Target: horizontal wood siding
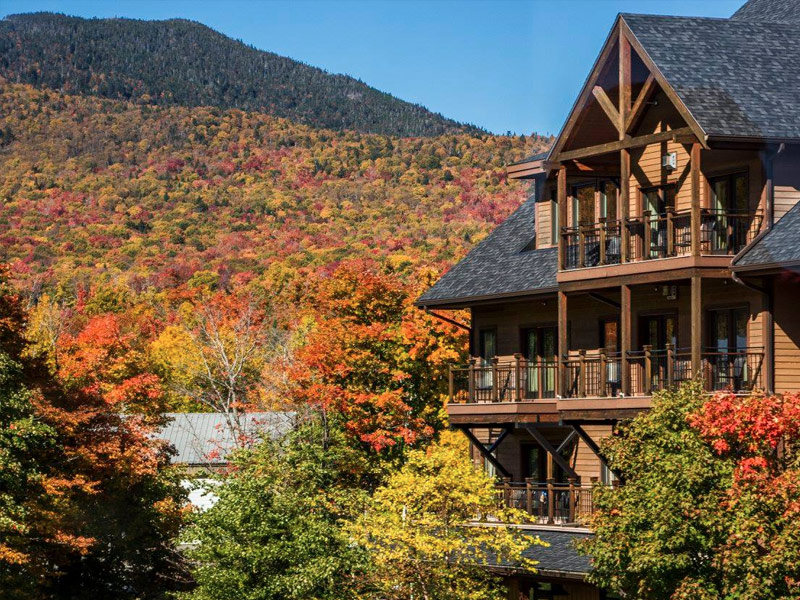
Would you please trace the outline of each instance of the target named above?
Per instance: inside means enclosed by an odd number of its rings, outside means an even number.
[[[548,199],[536,202],[536,244],[537,248],[545,248],[552,247],[552,224],[551,203]]]
[[[594,477],[599,481],[601,477],[601,465],[600,461],[593,451],[580,438],[575,450],[574,463],[574,469],[581,478],[581,483],[585,485],[591,483]],[[602,439],[611,435],[612,429],[610,425],[587,425],[582,427],[590,437],[599,445]]]
[[[798,309],[798,299],[800,299],[800,283],[787,281],[781,278],[776,282],[774,304],[775,340],[775,384],[776,392],[795,392],[800,391],[800,313]]]

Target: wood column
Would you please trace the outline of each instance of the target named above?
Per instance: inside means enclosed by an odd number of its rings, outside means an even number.
[[[691,355],[692,377],[696,379],[702,370],[702,283],[702,278],[698,273],[691,276]]]
[[[627,226],[627,222],[630,214],[630,176],[631,170],[630,151],[626,149],[620,150],[620,178],[619,199],[620,197],[619,217],[621,224],[621,262],[628,262],[630,255],[630,232]]]
[[[562,397],[566,397],[567,391],[567,371],[565,361],[568,354],[568,335],[567,296],[565,292],[559,290],[558,295],[558,388],[558,392]]]
[[[558,242],[558,266],[559,270],[564,270],[566,263],[566,245],[563,238],[562,233],[567,224],[567,178],[566,167],[562,166],[558,169],[557,180],[558,226],[557,238]]]
[[[621,390],[624,395],[630,395],[631,391],[630,372],[628,361],[628,353],[631,349],[632,337],[632,322],[631,289],[629,285],[621,285],[621,292],[620,323],[620,338],[621,360],[620,364],[621,372]]]
[[[768,393],[774,393],[775,389],[775,340],[774,317],[774,298],[775,292],[774,277],[768,277],[764,283],[764,306],[762,322],[764,351],[764,387]]]
[[[694,142],[691,149],[690,162],[691,196],[691,252],[693,256],[699,256],[701,248],[701,215],[700,192],[701,146],[699,142]]]
[[[622,140],[626,138],[626,123],[632,107],[631,61],[631,44],[620,27],[619,40],[619,106],[618,110],[619,116],[619,139]]]

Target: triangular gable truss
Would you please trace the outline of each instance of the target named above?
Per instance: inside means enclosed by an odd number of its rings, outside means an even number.
[[[707,147],[707,136],[700,126],[625,22],[621,14],[610,33],[549,155],[547,163],[554,166],[564,161],[579,159],[594,155],[671,139],[698,140],[703,147]],[[636,138],[632,134],[646,111],[650,98],[658,89],[662,90],[688,126],[683,128]],[[591,99],[596,101],[617,133],[617,140],[584,148],[564,151],[565,145],[579,128]],[[632,93],[631,68],[633,51],[649,72],[635,99]],[[618,97],[616,102],[600,83],[609,66],[616,58],[620,84],[614,92]],[[618,58],[613,55],[617,50]]]

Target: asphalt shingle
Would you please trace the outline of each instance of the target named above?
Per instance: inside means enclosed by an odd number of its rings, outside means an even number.
[[[800,139],[800,35],[796,24],[779,22],[762,22],[743,19],[723,19],[625,14],[621,16],[702,128],[708,135],[776,139]],[[793,5],[796,11],[799,4],[794,0]]]
[[[764,237],[759,240],[742,256],[734,263],[734,267],[750,267],[758,265],[769,265],[793,263],[800,263],[800,203],[798,203],[783,216]]]
[[[744,20],[766,22],[789,22],[800,23],[800,6],[796,0],[750,0],[734,13],[731,19],[736,20]]]
[[[482,299],[526,294],[556,290],[557,248],[524,250],[534,237],[535,227],[535,201],[531,197],[519,208],[417,300],[417,306],[436,306],[453,305]]]

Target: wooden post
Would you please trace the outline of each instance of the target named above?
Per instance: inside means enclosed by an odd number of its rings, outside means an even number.
[[[449,401],[453,403],[454,395],[454,370],[452,366],[449,369],[448,390],[449,394]]]
[[[535,492],[533,488],[533,479],[529,477],[525,478],[526,488],[526,508],[528,515],[533,515],[533,495]]]
[[[600,383],[599,396],[604,397],[608,396],[607,391],[608,378],[607,367],[607,356],[605,348],[600,348],[600,359],[599,363],[600,373]]]
[[[544,389],[545,375],[544,371],[545,367],[544,358],[541,356],[537,356],[536,361],[536,369],[537,373],[536,374],[538,382],[537,388],[538,392],[538,398],[543,400],[544,396]]]
[[[671,257],[675,255],[674,247],[675,249],[675,236],[673,214],[672,210],[667,210],[666,215],[666,234],[667,238],[666,243],[666,256]]]
[[[691,248],[692,256],[699,256],[701,249],[701,215],[700,192],[701,146],[699,142],[692,143],[690,160],[691,180]]]
[[[559,352],[558,367],[559,395],[566,397],[567,393],[567,387],[566,383],[567,377],[566,360],[569,351],[568,346],[568,337],[567,296],[565,292],[559,290],[558,295],[558,354]]]
[[[643,345],[644,355],[644,377],[645,381],[644,394],[649,396],[652,392],[652,345]]]
[[[620,326],[621,370],[621,390],[624,395],[631,395],[629,360],[628,356],[631,349],[632,338],[631,323],[632,319],[631,314],[631,288],[627,285],[621,285],[621,292]]]
[[[667,363],[666,367],[667,375],[667,387],[671,389],[674,385],[674,377],[675,355],[675,346],[671,343],[666,343],[667,357]]]
[[[764,367],[764,387],[769,394],[774,393],[774,350],[775,346],[774,339],[774,304],[773,300],[774,296],[774,279],[770,277],[763,283],[766,291],[764,303],[766,310],[762,311],[762,325],[764,332]]]
[[[562,166],[558,169],[557,180],[558,223],[559,232],[558,239],[559,240],[558,255],[559,270],[564,270],[566,266],[566,241],[563,234],[567,224],[567,178],[566,167]]]
[[[492,372],[492,402],[499,402],[499,387],[498,366],[499,360],[496,356],[491,358]]]
[[[695,378],[700,374],[702,361],[702,280],[700,274],[694,274],[691,278],[691,357],[692,377]]]
[[[515,363],[515,401],[519,402],[523,400],[522,389],[523,391],[522,380],[521,382],[522,369],[521,364],[522,354],[518,353],[514,353]]]
[[[469,363],[468,378],[468,402],[476,402],[475,391],[475,377],[476,375],[475,370],[476,360],[474,357],[470,359]]]
[[[502,479],[503,485],[503,489],[504,503],[506,507],[511,508],[511,490],[510,481],[511,481],[510,477],[503,477]]]
[[[630,153],[628,149],[623,149],[620,153],[621,158],[620,165],[620,186],[619,190],[620,202],[620,207],[619,216],[621,227],[620,231],[621,239],[621,262],[624,263],[630,261],[630,231],[628,221],[630,213],[630,175],[631,177]]]
[[[554,524],[554,512],[555,505],[554,490],[554,480],[552,477],[548,477],[547,482],[547,490],[548,512],[548,524]]]
[[[606,265],[606,248],[607,226],[607,217],[603,217],[599,219],[599,265]]]
[[[586,352],[584,348],[579,351],[579,374],[578,397],[582,398],[586,398]]]
[[[575,509],[576,505],[576,499],[575,478],[569,478],[569,523],[575,523],[576,521]]]
[[[578,266],[582,268],[586,266],[585,255],[585,243],[586,227],[578,223],[578,237],[579,241],[578,250],[579,255],[578,260]]]
[[[643,245],[642,260],[648,260],[652,258],[652,240],[651,217],[652,215],[650,211],[644,211],[643,216],[643,224],[644,228],[643,233]]]

